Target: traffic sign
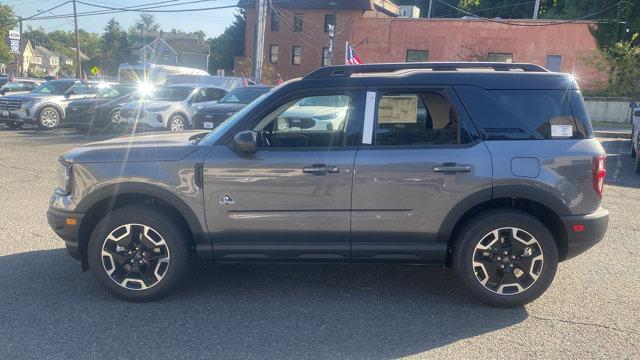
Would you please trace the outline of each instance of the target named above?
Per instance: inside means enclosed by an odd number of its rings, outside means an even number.
[[[94,76],[100,73],[100,68],[96,66],[95,66],[93,67],[92,67],[90,71],[91,71],[91,72]]]

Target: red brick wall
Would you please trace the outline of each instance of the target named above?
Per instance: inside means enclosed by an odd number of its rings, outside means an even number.
[[[271,44],[279,45],[279,56],[276,68],[284,80],[304,76],[322,65],[322,47],[328,47],[328,33],[324,33],[325,14],[334,14],[332,9],[323,10],[311,9],[300,10],[296,9],[282,9],[280,14],[283,19],[279,25],[279,31],[270,31],[270,11],[267,15],[265,36],[264,59],[269,61],[269,49]],[[336,33],[334,43],[334,64],[344,64],[344,51],[345,45],[352,21],[362,17],[362,11],[344,11],[338,10],[336,18]],[[253,27],[255,16],[255,8],[247,10],[247,22],[245,48],[245,56],[252,57],[253,51]],[[303,32],[292,32],[293,13],[303,13]],[[302,63],[298,65],[291,65],[292,46],[302,46]]]
[[[589,23],[585,22],[568,23],[549,26],[514,26],[478,20],[446,19],[382,19],[360,18],[351,25],[350,42],[357,43],[364,41],[356,50],[363,62],[402,62],[406,60],[406,49],[429,50],[429,61],[446,61],[467,60],[472,54],[505,53],[512,53],[514,62],[522,62],[546,65],[547,55],[563,55],[561,71],[575,74],[584,89],[593,87],[595,81],[601,81],[607,77],[583,63],[583,58],[589,56],[590,52],[597,48],[595,41],[589,30]]]
[[[429,61],[455,61],[470,60],[475,56],[486,56],[489,52],[513,54],[513,61],[546,65],[547,55],[563,55],[561,71],[575,74],[582,88],[592,88],[606,79],[606,74],[601,73],[585,64],[584,60],[597,46],[589,30],[589,22],[566,23],[549,26],[516,26],[471,19],[405,19],[381,17],[374,12],[352,11],[338,11],[334,64],[344,64],[344,42],[348,40],[353,44],[359,44],[355,50],[364,63],[405,62],[407,49],[429,51]],[[321,66],[322,48],[327,46],[328,33],[324,33],[324,14],[332,14],[334,10],[299,10],[287,9],[280,13],[287,24],[280,22],[280,30],[276,32],[270,30],[269,15],[267,21],[265,40],[265,59],[269,59],[269,44],[279,44],[279,58],[276,67],[284,80],[302,76]],[[246,56],[251,57],[253,44],[253,27],[255,12],[253,8],[247,10]],[[303,32],[294,33],[291,29],[294,12],[304,14]],[[303,46],[302,65],[291,65],[291,52],[294,45]],[[531,21],[522,21],[528,24],[535,23]]]

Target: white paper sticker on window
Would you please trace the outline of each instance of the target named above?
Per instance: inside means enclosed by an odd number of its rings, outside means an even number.
[[[417,123],[417,105],[418,101],[417,96],[392,96],[386,95],[381,98],[378,107],[378,123]]]
[[[573,126],[571,125],[551,125],[551,136],[554,137],[569,137],[573,136]]]

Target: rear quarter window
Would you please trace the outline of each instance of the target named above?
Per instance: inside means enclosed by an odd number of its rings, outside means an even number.
[[[483,138],[487,140],[531,140],[554,139],[582,139],[590,136],[590,127],[585,124],[583,119],[576,119],[572,106],[584,106],[579,92],[572,90],[487,90],[473,86],[462,86],[456,88],[473,120],[476,124]]]

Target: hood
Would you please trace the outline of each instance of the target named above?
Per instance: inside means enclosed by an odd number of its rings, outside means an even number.
[[[208,114],[215,113],[224,113],[232,111],[235,112],[247,106],[247,104],[235,103],[216,103],[218,104],[207,105],[200,107],[194,107],[194,110],[196,110],[200,113],[204,113]]]
[[[165,106],[169,105],[170,106],[174,104],[175,104],[175,102],[160,100],[137,100],[135,101],[129,102],[125,107],[125,108],[130,109],[147,109]]]
[[[38,93],[27,92],[25,93],[18,93],[10,94],[3,96],[3,98],[13,100],[29,100],[43,98],[55,96],[63,96],[61,95]]]
[[[82,163],[111,162],[142,162],[165,161],[177,161],[187,156],[198,148],[189,139],[194,135],[202,133],[202,131],[186,131],[184,132],[162,132],[139,135],[118,137],[113,139],[97,142],[89,143],[65,153],[62,156],[66,161]]]

